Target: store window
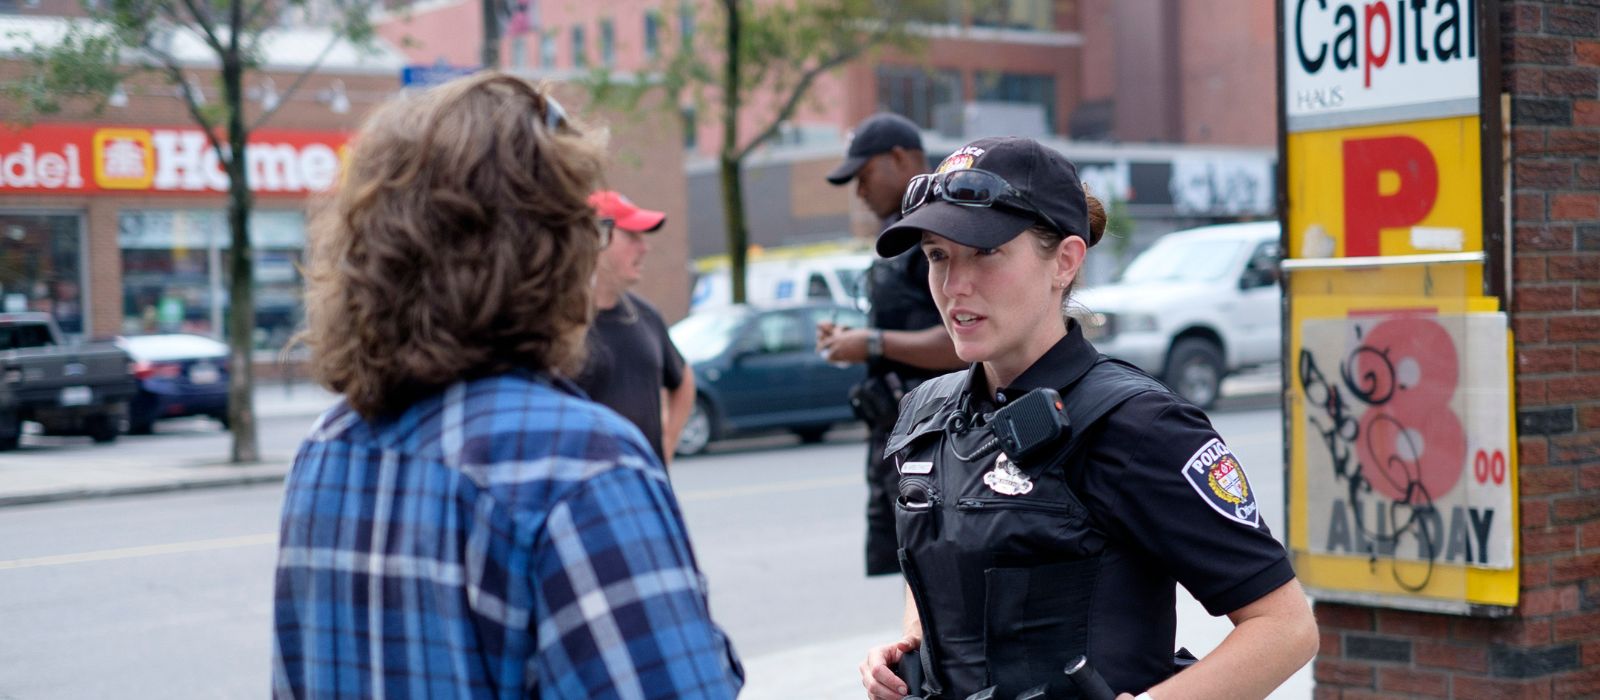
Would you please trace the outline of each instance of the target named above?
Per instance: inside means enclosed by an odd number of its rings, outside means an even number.
[[[937,119],[941,107],[948,105],[958,105],[961,101],[961,77],[959,71],[949,70],[932,71],[918,67],[896,66],[879,66],[876,71],[878,100],[880,108],[905,116],[924,129],[938,128]]]
[[[72,338],[81,338],[85,332],[86,288],[83,273],[83,234],[81,217],[75,214],[0,213],[0,312],[45,312],[53,315],[62,332]]]
[[[228,305],[230,235],[223,210],[152,210],[123,212],[119,217],[119,240],[123,264],[124,334],[182,332],[224,338]],[[252,341],[258,350],[276,352],[286,345],[303,318],[300,274],[305,238],[305,219],[299,211],[257,211],[252,213],[251,226],[255,282],[256,327]]]

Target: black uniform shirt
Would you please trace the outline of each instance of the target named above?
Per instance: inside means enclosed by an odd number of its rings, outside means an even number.
[[[1182,585],[1213,615],[1226,615],[1279,588],[1295,577],[1285,551],[1261,520],[1256,496],[1241,466],[1201,410],[1171,392],[1144,392],[1127,401],[1088,429],[1086,454],[1065,480],[1090,513],[1091,524],[1108,537],[1093,594],[1089,656],[1117,676],[1141,677],[1134,669],[1153,662],[1145,652],[1152,640],[1173,640],[1176,627],[1174,580]],[[1067,388],[1088,371],[1099,355],[1074,322],[1067,335],[1009,386],[989,392],[981,368],[974,366],[968,390],[976,410],[991,411],[1035,388]]]
[[[930,291],[928,277],[929,267],[925,254],[917,247],[895,257],[875,260],[868,272],[868,297],[871,303],[869,326],[883,330],[914,331],[942,325],[942,319]],[[903,379],[923,379],[944,374],[944,370],[929,370],[886,359],[880,359],[869,364],[869,373],[878,376],[893,371]]]

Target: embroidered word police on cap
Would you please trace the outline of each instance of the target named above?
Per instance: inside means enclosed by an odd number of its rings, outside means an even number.
[[[1255,495],[1237,458],[1219,438],[1213,438],[1196,452],[1183,467],[1183,475],[1207,503],[1216,511],[1234,521],[1254,527],[1259,526],[1260,516]]]

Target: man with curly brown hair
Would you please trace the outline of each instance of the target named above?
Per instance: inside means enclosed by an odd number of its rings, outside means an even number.
[[[279,697],[734,698],[743,674],[724,633],[710,620],[707,593],[664,469],[637,429],[559,377],[581,366],[597,254],[607,244],[587,201],[600,167],[600,143],[566,117],[547,91],[502,73],[485,72],[388,104],[371,117],[356,138],[339,189],[313,222],[304,340],[318,381],[345,398],[316,422],[286,482],[275,589],[274,695]]]

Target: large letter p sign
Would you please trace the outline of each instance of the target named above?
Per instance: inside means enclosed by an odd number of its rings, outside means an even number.
[[[1392,136],[1378,138],[1346,140],[1343,145],[1344,171],[1345,257],[1380,256],[1380,233],[1382,229],[1412,226],[1422,221],[1432,209],[1438,195],[1438,172],[1434,157],[1422,141],[1408,136]],[[1391,173],[1397,185],[1391,192],[1384,192],[1384,173]]]

